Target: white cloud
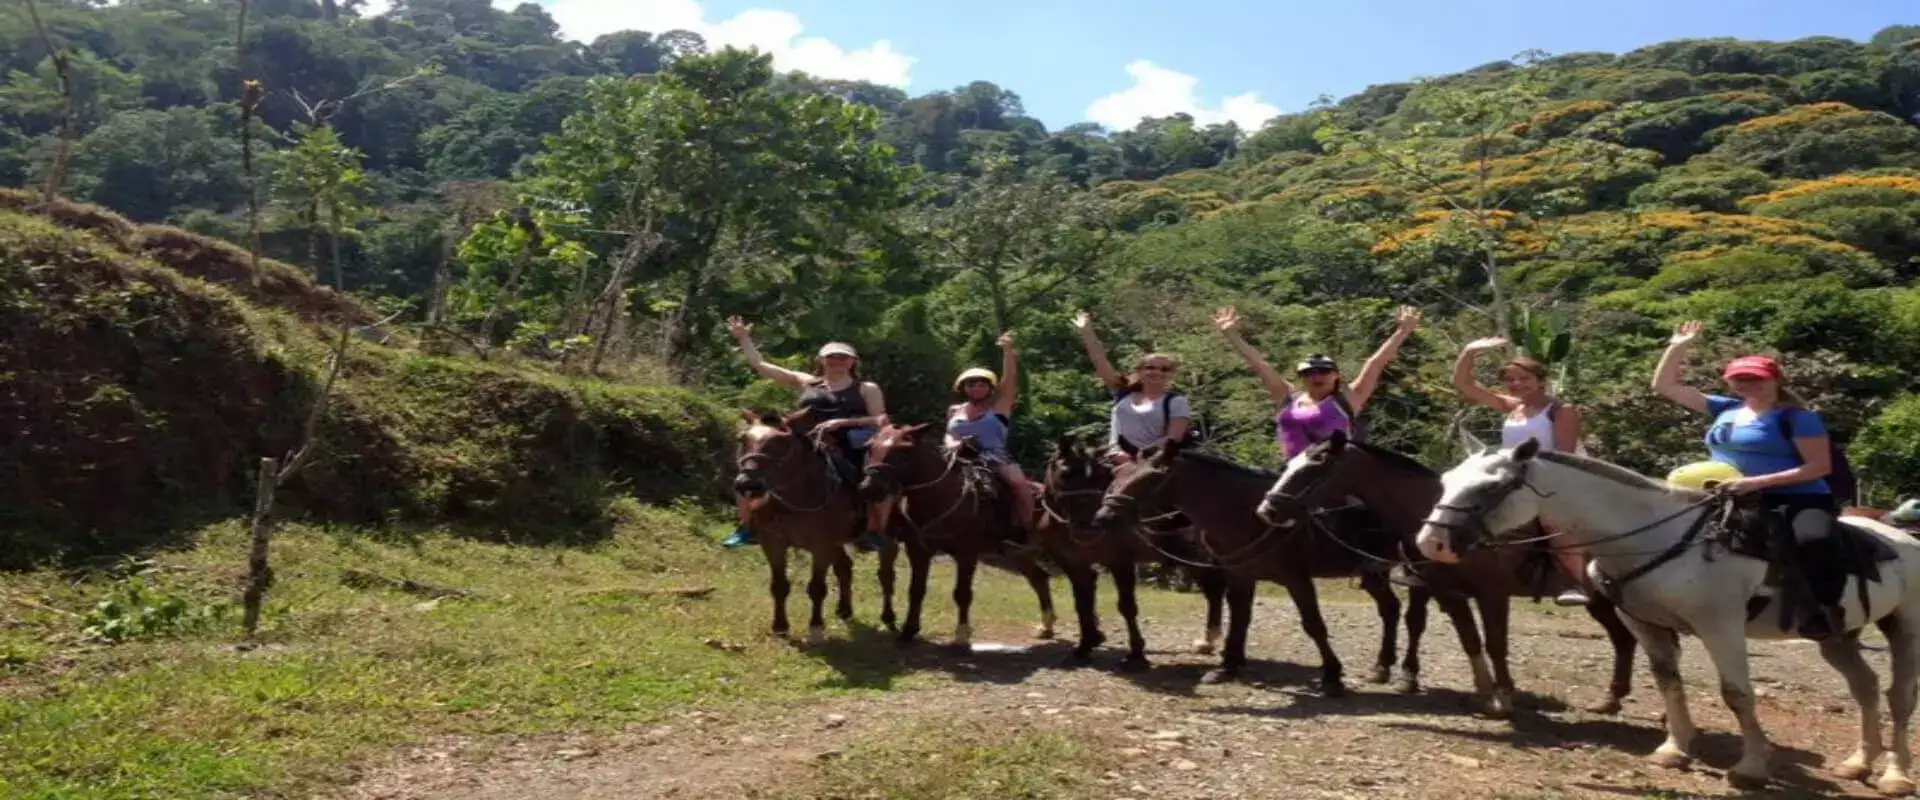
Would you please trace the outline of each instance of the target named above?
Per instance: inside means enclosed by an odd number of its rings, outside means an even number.
[[[1250,133],[1259,129],[1266,120],[1281,113],[1281,108],[1263,101],[1253,92],[1226,97],[1218,107],[1205,107],[1196,93],[1199,78],[1162,67],[1148,60],[1140,59],[1127,64],[1126,71],[1134,80],[1134,84],[1126,89],[1097,99],[1086,109],[1087,118],[1111,129],[1128,131],[1138,125],[1142,117],[1162,117],[1181,112],[1189,114],[1202,126],[1229,121],[1237,123],[1243,131]]]
[[[748,9],[724,20],[709,20],[699,0],[554,0],[543,4],[560,26],[563,37],[589,42],[600,35],[625,30],[640,30],[656,34],[677,29],[692,31],[704,37],[710,46],[755,47],[773,56],[776,67],[782,70],[801,70],[822,78],[861,80],[903,88],[909,85],[914,59],[897,52],[885,38],[851,51],[823,37],[802,35],[804,29],[799,18],[790,12],[767,9]],[[495,6],[511,9],[524,0],[495,0]]]

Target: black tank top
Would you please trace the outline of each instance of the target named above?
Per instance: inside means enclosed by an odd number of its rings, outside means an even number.
[[[817,381],[808,385],[799,401],[801,407],[813,410],[824,419],[844,419],[868,416],[868,410],[861,392],[861,383],[856,380],[841,390],[830,390],[824,381]]]

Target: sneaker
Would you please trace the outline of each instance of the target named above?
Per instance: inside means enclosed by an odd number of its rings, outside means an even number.
[[[1583,607],[1588,605],[1590,599],[1582,590],[1570,589],[1559,594],[1553,599],[1556,605],[1564,607]]]
[[[878,531],[867,531],[856,539],[854,546],[857,551],[867,553],[876,552],[884,546],[884,536]]]
[[[722,547],[732,549],[756,543],[754,535],[744,526],[738,526],[730,536],[721,543]]]

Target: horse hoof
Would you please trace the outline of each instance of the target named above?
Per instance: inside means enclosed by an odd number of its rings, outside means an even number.
[[[855,610],[851,607],[836,609],[836,617],[842,621],[849,621],[855,618]]]
[[[1346,690],[1342,682],[1338,680],[1328,681],[1323,680],[1320,687],[1320,693],[1323,697],[1330,698],[1342,698],[1346,696]]]
[[[1734,770],[1729,770],[1725,778],[1732,788],[1742,791],[1755,791],[1765,788],[1769,782],[1769,778],[1765,774],[1755,775]]]
[[[1857,781],[1866,782],[1871,773],[1871,764],[1857,761],[1847,761],[1833,768],[1832,773],[1836,778],[1847,781]]]
[[[1691,757],[1684,753],[1673,750],[1662,749],[1656,751],[1646,758],[1649,762],[1659,767],[1678,770],[1686,768],[1691,762]]]
[[[1890,796],[1908,796],[1914,794],[1916,789],[1914,781],[1903,776],[1886,776],[1877,781],[1876,788],[1880,793]]]
[[[1211,655],[1215,653],[1216,647],[1212,641],[1201,639],[1196,639],[1192,645],[1192,652],[1201,655]]]
[[[1055,639],[1056,635],[1055,631],[1052,627],[1044,626],[1037,626],[1034,635],[1036,639],[1049,641]]]
[[[816,627],[810,629],[805,642],[810,646],[819,646],[825,644],[827,638],[824,628]]]
[[[1377,685],[1387,683],[1390,679],[1390,667],[1383,665],[1376,665],[1370,671],[1365,679],[1367,683]]]
[[[770,629],[769,635],[776,638],[787,638],[790,634],[790,627],[777,625]]]
[[[1391,689],[1398,694],[1409,695],[1418,693],[1420,690],[1420,686],[1416,678],[1404,676],[1394,682]]]
[[[1150,663],[1146,657],[1142,656],[1131,655],[1122,661],[1120,668],[1122,672],[1135,673],[1147,671],[1150,667]]]
[[[1619,713],[1623,707],[1621,700],[1616,697],[1612,697],[1587,705],[1584,710],[1590,713],[1604,715],[1614,715]]]
[[[1205,673],[1202,678],[1202,683],[1212,685],[1231,683],[1237,681],[1239,677],[1238,669],[1219,668]]]

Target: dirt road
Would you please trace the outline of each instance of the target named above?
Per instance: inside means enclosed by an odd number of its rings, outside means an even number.
[[[1423,649],[1425,692],[1407,697],[1356,680],[1372,657],[1379,626],[1371,607],[1331,603],[1326,610],[1354,690],[1344,699],[1313,695],[1314,655],[1287,601],[1262,597],[1256,612],[1245,682],[1204,686],[1199,680],[1215,659],[1188,651],[1198,631],[1198,613],[1145,620],[1154,668],[1138,675],[1118,672],[1119,653],[1107,649],[1092,668],[1065,668],[1066,643],[1033,643],[1024,627],[983,625],[966,655],[935,643],[901,653],[888,671],[848,674],[854,683],[883,688],[904,672],[937,674],[936,685],[778,708],[727,711],[688,709],[678,718],[613,737],[445,741],[412,751],[371,771],[349,796],[361,798],[667,798],[800,797],[1393,798],[1582,798],[1730,796],[1720,772],[1738,759],[1739,742],[1698,643],[1685,645],[1686,675],[1703,735],[1695,768],[1680,773],[1654,767],[1640,758],[1660,741],[1659,702],[1639,658],[1633,695],[1620,716],[1598,716],[1577,709],[1602,695],[1610,656],[1598,627],[1582,614],[1537,611],[1526,603],[1515,616],[1514,672],[1523,694],[1512,720],[1489,720],[1471,713],[1469,672],[1452,633],[1436,612]],[[1825,769],[1850,751],[1857,722],[1843,685],[1806,642],[1752,644],[1762,720],[1777,745],[1775,797],[1877,796],[1858,783],[1839,785]],[[829,660],[854,648],[891,648],[874,632],[811,650],[807,657]],[[1868,660],[1886,681],[1885,653],[1873,652]]]

